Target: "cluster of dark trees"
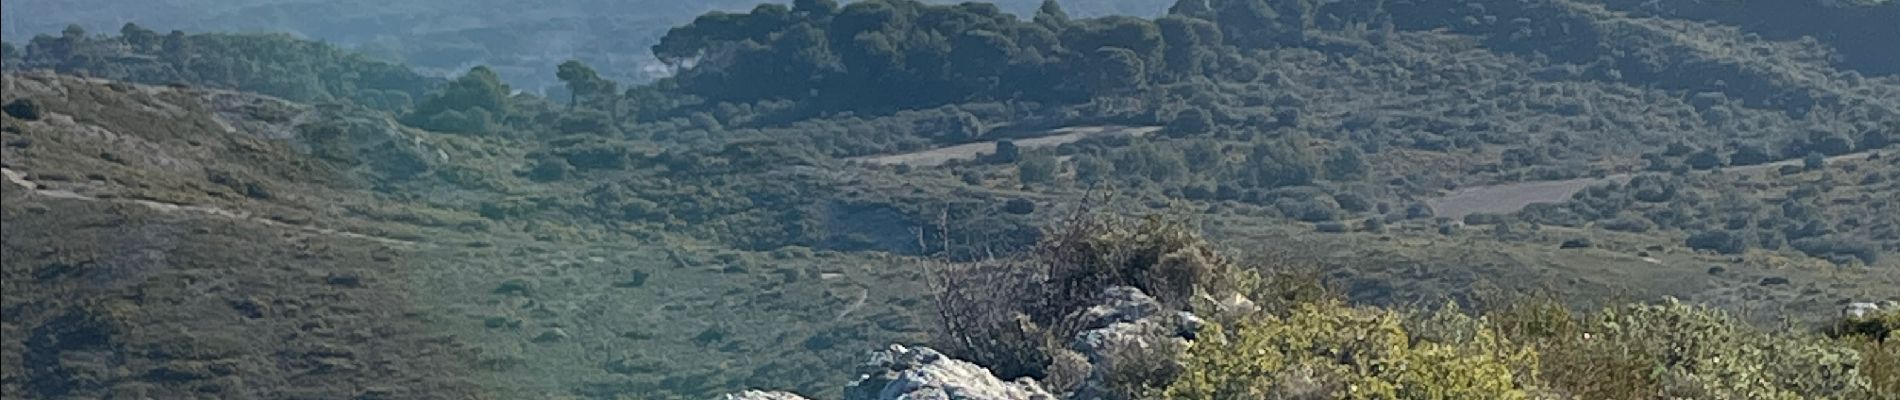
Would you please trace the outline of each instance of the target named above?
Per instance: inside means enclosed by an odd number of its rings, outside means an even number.
[[[1870,74],[1887,74],[1900,73],[1900,47],[1891,45],[1891,38],[1900,37],[1900,10],[1900,3],[1889,0],[1812,0],[1753,3],[1733,2],[1693,1],[1603,0],[1606,5],[1641,15],[1711,21],[1739,27],[1778,40],[1794,40],[1809,36],[1838,50],[1843,56],[1841,62],[1851,68]]]
[[[186,34],[178,30],[163,34],[128,23],[113,37],[91,35],[75,24],[58,36],[36,35],[21,50],[6,44],[4,57],[6,69],[41,69],[149,84],[184,84],[256,92],[302,102],[351,102],[382,109],[404,109],[440,84],[440,80],[419,75],[404,66],[376,61],[323,43],[307,41],[279,34]]]
[[[1168,15],[1154,20],[1122,16],[1084,19],[1070,18],[1056,1],[1046,1],[1033,17],[1023,21],[986,2],[941,6],[910,0],[870,0],[841,6],[833,0],[800,0],[790,5],[764,4],[747,13],[711,13],[670,31],[653,50],[662,61],[683,68],[677,82],[682,90],[715,101],[749,102],[764,99],[786,99],[809,102],[822,111],[888,111],[953,103],[1007,99],[1064,102],[1084,101],[1092,97],[1134,91],[1152,84],[1182,81],[1219,73],[1246,74],[1251,63],[1222,48],[1230,44],[1258,46],[1293,39],[1302,31],[1296,9],[1308,1],[1214,0],[1182,1]]]
[[[1396,146],[1458,157],[1498,157],[1496,168],[1578,172],[1564,162],[1663,144],[1655,138],[1683,141],[1649,157],[1657,170],[1701,169],[1879,148],[1895,134],[1895,81],[1829,70],[1826,50],[1767,44],[1731,31],[1673,21],[1634,20],[1566,1],[1180,0],[1161,17],[1072,18],[1053,0],[1023,19],[990,4],[933,5],[913,0],[800,0],[739,13],[712,12],[667,32],[651,52],[680,71],[675,78],[627,88],[578,60],[559,64],[553,74],[564,86],[552,99],[517,93],[494,68],[477,67],[451,79],[433,79],[324,45],[277,35],[160,34],[128,24],[117,37],[95,37],[79,29],[0,49],[6,68],[41,68],[156,84],[179,83],[253,91],[308,102],[346,102],[394,112],[404,124],[440,132],[541,139],[522,173],[536,181],[561,181],[576,173],[662,167],[671,176],[756,172],[787,164],[722,153],[736,143],[762,143],[807,157],[864,155],[1016,135],[1068,124],[1165,125],[1161,138],[1071,146],[1067,164],[1045,152],[1018,152],[994,162],[1011,163],[1024,184],[1056,183],[1070,170],[1083,183],[1114,181],[1192,200],[1233,200],[1269,206],[1294,219],[1323,221],[1376,208],[1362,194],[1338,188],[1370,178],[1365,157]],[[1558,216],[1619,230],[1692,229],[1653,207],[1589,207]],[[629,141],[647,141],[687,150],[648,160],[627,150]],[[1685,40],[1731,43],[1738,51],[1699,52],[1682,47]],[[1679,193],[1665,188],[1637,190],[1633,201]],[[681,213],[706,216],[749,209],[738,201],[734,207]],[[631,202],[601,209],[643,209],[646,204]],[[670,214],[663,221],[698,221]],[[657,194],[687,190],[662,186]],[[769,198],[746,192],[733,198]]]

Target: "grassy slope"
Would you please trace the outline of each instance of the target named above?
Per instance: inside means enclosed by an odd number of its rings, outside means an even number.
[[[221,130],[200,98],[142,85],[117,90],[106,84],[56,78],[69,93],[93,93],[45,103],[52,112],[135,110],[84,114],[78,125],[61,127],[7,118],[7,142],[31,139],[29,147],[7,147],[7,167],[52,186],[108,199],[88,202],[23,195],[18,186],[8,185],[6,255],[7,293],[6,346],[23,350],[35,331],[68,329],[53,321],[75,309],[127,332],[110,335],[107,344],[70,350],[76,354],[117,353],[138,369],[101,371],[77,360],[69,369],[8,376],[5,384],[21,389],[49,379],[82,382],[87,375],[117,377],[75,393],[143,390],[161,395],[215,384],[227,390],[278,390],[277,383],[323,385],[405,376],[389,390],[483,393],[498,398],[645,393],[691,397],[746,387],[788,388],[815,395],[832,393],[865,347],[925,339],[932,322],[915,260],[876,253],[812,252],[793,247],[771,252],[738,251],[684,236],[627,237],[554,211],[495,222],[477,217],[470,207],[493,198],[515,196],[577,197],[584,183],[533,184],[509,175],[525,146],[503,139],[476,139],[411,132],[448,157],[422,178],[383,185],[403,196],[369,190],[374,174],[303,156],[296,145],[306,138],[266,139]],[[1479,281],[1513,289],[1544,287],[1582,298],[1652,299],[1663,294],[1772,312],[1831,315],[1833,296],[1891,297],[1892,274],[1856,273],[1728,260],[1665,249],[1657,266],[1631,254],[1650,243],[1678,243],[1674,237],[1634,235],[1599,240],[1599,250],[1554,250],[1566,233],[1549,227],[1540,239],[1492,240],[1474,231],[1447,238],[1417,227],[1381,234],[1314,235],[1304,225],[1273,222],[1249,206],[1227,205],[1210,229],[1217,242],[1239,249],[1293,250],[1291,256],[1324,261],[1348,291],[1375,302],[1435,301],[1438,296],[1466,296]],[[1009,185],[1007,175],[975,188],[940,170],[897,173],[878,167],[824,176],[852,192],[932,197],[1027,197],[1045,205],[1077,202],[1084,191],[1050,187],[1027,193]],[[162,214],[122,203],[126,197],[239,209],[289,222],[413,240],[411,246],[373,244],[245,220],[176,213]],[[204,380],[156,381],[147,370],[249,363],[313,341],[329,343],[349,354],[321,353],[300,364],[238,369],[244,385],[213,372]],[[274,194],[260,200],[210,182],[202,168],[158,168],[147,164],[160,157],[245,171]],[[57,274],[57,261],[108,258],[126,245],[155,246],[165,268],[123,271],[114,262]],[[232,347],[252,350],[201,357],[139,350],[152,346]],[[49,259],[33,231],[102,236],[69,241]],[[1109,205],[1134,212],[1168,201],[1135,191]],[[440,176],[440,171],[461,169],[494,180],[504,191]],[[313,321],[336,338],[279,340]],[[1795,285],[1757,288],[1759,276],[1787,276]],[[121,140],[88,140],[85,126],[114,131]],[[183,118],[154,119],[163,105],[177,106]],[[332,276],[356,276],[361,286],[339,288]],[[1714,280],[1702,277],[1715,262],[1731,270]],[[69,293],[80,286],[84,297],[104,305],[80,306]],[[217,286],[232,294],[212,300],[199,294]],[[242,321],[246,312],[262,316],[253,322],[200,325],[210,321]],[[132,155],[115,162],[100,158],[101,150]],[[413,361],[377,364],[388,353]],[[257,342],[199,345],[220,338]],[[73,176],[67,182],[45,180],[49,175]],[[1034,215],[1061,215],[1060,206]]]
[[[411,293],[387,272],[415,262],[410,252],[353,239],[303,234],[270,226],[182,213],[163,213],[141,206],[27,195],[24,188],[7,182],[4,186],[4,245],[0,250],[6,261],[0,275],[5,294],[0,332],[6,374],[0,385],[7,398],[116,397],[178,398],[199,396],[262,397],[301,395],[320,397],[467,398],[478,394],[475,377],[442,366],[465,365],[474,351],[429,328],[429,317],[414,313]]]

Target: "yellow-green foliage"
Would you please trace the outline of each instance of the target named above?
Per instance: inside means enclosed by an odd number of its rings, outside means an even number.
[[[1212,323],[1188,352],[1185,372],[1163,392],[1170,399],[1335,398],[1350,399],[1522,399],[1528,396],[1523,383],[1535,380],[1535,353],[1504,342],[1481,320],[1446,320],[1446,331],[1466,339],[1458,342],[1414,341],[1397,313],[1378,309],[1349,307],[1330,302],[1303,304],[1285,317],[1265,316],[1258,320],[1240,323],[1230,330]]]
[[[1862,356],[1860,371],[1868,380],[1872,393],[1879,394],[1872,398],[1892,399],[1900,396],[1900,341],[1889,340],[1884,342],[1863,341],[1860,350]]]
[[[1900,340],[1893,340],[1892,333],[1896,330],[1900,330],[1900,309],[1891,309],[1876,313],[1844,319],[1833,332],[1843,340],[1858,343],[1858,350],[1861,356],[1859,371],[1867,380],[1872,392],[1887,396],[1873,398],[1888,399],[1900,398]]]
[[[1844,398],[1869,391],[1868,382],[1856,371],[1860,356],[1851,347],[1814,335],[1772,334],[1752,329],[1717,310],[1670,301],[1655,305],[1632,305],[1606,310],[1594,317],[1588,327],[1591,341],[1608,342],[1610,348],[1643,355],[1652,365],[1652,375],[1661,381],[1664,397],[1728,399],[1773,399]]]
[[[1045,238],[1032,264],[1048,268],[1036,286],[995,286],[1001,290],[962,293],[972,299],[1005,299],[1020,288],[1051,288],[1028,297],[1043,302],[1023,312],[971,313],[985,318],[956,320],[967,350],[989,365],[1014,365],[1026,373],[1054,363],[1062,382],[1079,381],[1081,361],[1055,350],[1076,331],[1055,318],[1033,319],[1024,315],[1060,316],[1090,302],[1089,295],[1109,286],[1134,286],[1169,304],[1211,317],[1180,357],[1180,370],[1149,369],[1133,373],[1116,395],[1131,398],[1200,399],[1510,399],[1590,400],[1599,399],[1894,399],[1900,388],[1900,357],[1890,336],[1900,311],[1847,320],[1835,330],[1837,338],[1799,332],[1758,330],[1715,309],[1674,301],[1616,306],[1590,313],[1575,312],[1561,300],[1550,298],[1484,302],[1485,313],[1468,313],[1452,304],[1430,313],[1411,313],[1408,309],[1353,306],[1326,298],[1316,278],[1304,283],[1295,273],[1253,273],[1220,256],[1184,225],[1157,217],[1137,223],[1115,218],[1081,218]],[[961,310],[1004,310],[985,302]]]
[[[1673,300],[1659,304],[1618,306],[1585,316],[1575,316],[1554,301],[1531,301],[1505,306],[1491,314],[1505,336],[1534,347],[1542,360],[1538,385],[1553,397],[1583,399],[1611,398],[1757,399],[1878,398],[1876,387],[1885,361],[1879,357],[1867,358],[1871,351],[1881,351],[1876,344],[1859,349],[1851,342],[1829,340],[1822,336],[1760,331],[1711,308],[1684,304]]]

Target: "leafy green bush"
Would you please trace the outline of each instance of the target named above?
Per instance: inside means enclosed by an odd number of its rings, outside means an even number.
[[[543,156],[535,161],[534,165],[526,173],[526,177],[537,182],[549,182],[558,181],[566,178],[569,174],[573,172],[574,167],[561,157],[553,156]]]
[[[1058,163],[1056,158],[1045,155],[1033,155],[1022,158],[1017,164],[1018,176],[1024,184],[1038,184],[1051,182],[1055,180]]]
[[[1694,234],[1687,238],[1685,244],[1692,249],[1715,251],[1722,254],[1740,254],[1746,250],[1747,245],[1739,235],[1723,230],[1713,230]]]
[[[1536,354],[1531,349],[1506,342],[1483,321],[1452,312],[1432,318],[1438,338],[1415,337],[1404,325],[1404,318],[1395,312],[1323,302],[1303,305],[1284,318],[1267,316],[1229,328],[1210,323],[1187,353],[1187,370],[1162,392],[1167,399],[1312,398],[1374,399],[1526,399],[1529,395],[1525,386],[1536,378]]]
[[[1203,134],[1211,131],[1214,126],[1211,114],[1204,109],[1194,108],[1176,114],[1165,129],[1170,136],[1181,137]]]
[[[1878,246],[1865,240],[1831,237],[1812,237],[1795,240],[1790,243],[1794,248],[1808,255],[1840,262],[1847,262],[1851,259],[1870,265],[1879,261],[1881,252]]]
[[[564,163],[580,169],[616,170],[626,168],[630,162],[630,156],[624,147],[612,143],[596,142],[591,142],[558,150],[556,154]]]
[[[1486,301],[1482,313],[1466,312],[1453,303],[1434,312],[1412,313],[1403,308],[1352,306],[1327,298],[1320,279],[1252,272],[1224,260],[1183,224],[1156,217],[1136,220],[1084,215],[1051,232],[1031,256],[1006,262],[935,270],[947,344],[954,354],[990,367],[1005,376],[1046,376],[1070,386],[1087,367],[1064,345],[1079,329],[1066,316],[1093,303],[1103,287],[1132,286],[1152,294],[1169,307],[1213,316],[1183,352],[1173,362],[1147,354],[1147,369],[1132,370],[1113,396],[1133,398],[1200,399],[1616,399],[1637,398],[1730,399],[1877,399],[1898,385],[1894,373],[1900,369],[1889,332],[1900,326],[1899,311],[1848,320],[1835,328],[1836,339],[1807,333],[1760,331],[1718,310],[1674,301],[1616,306],[1579,314],[1562,302],[1546,298]],[[1241,296],[1257,306],[1236,315],[1218,306],[1227,296]]]
[[[1760,399],[1845,398],[1869,393],[1868,381],[1857,373],[1858,354],[1850,347],[1812,335],[1772,334],[1753,330],[1722,312],[1705,307],[1684,304],[1672,299],[1662,304],[1626,306],[1608,309],[1589,319],[1586,328],[1592,339],[1612,343],[1614,348],[1649,356],[1666,396],[1681,398],[1737,398]]]

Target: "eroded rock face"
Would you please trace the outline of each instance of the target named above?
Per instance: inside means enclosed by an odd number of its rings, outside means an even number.
[[[1137,289],[1130,287],[1112,287],[1104,291],[1101,304],[1079,311],[1073,316],[1084,328],[1069,344],[1071,357],[1077,355],[1086,360],[1088,376],[1072,390],[1059,397],[1028,377],[1009,382],[997,377],[984,367],[965,361],[951,358],[929,348],[894,345],[884,350],[872,352],[870,360],[859,366],[860,379],[845,389],[844,400],[995,400],[1116,399],[1109,389],[1108,375],[1121,363],[1177,363],[1176,350],[1184,348],[1204,322],[1191,313],[1171,309]],[[804,400],[793,393],[748,391],[724,396],[724,400]]]
[[[964,361],[950,358],[932,349],[920,347],[912,348],[893,344],[889,349],[872,353],[872,359],[860,367],[861,379],[845,389],[845,400],[1052,400],[1058,398],[1045,390],[1033,380],[1025,378],[1014,381],[1003,381],[983,367]]]
[[[731,394],[727,394],[720,398],[722,400],[809,400],[799,395],[786,392],[773,392],[752,390],[739,393]]]
[[[1880,309],[1879,305],[1869,302],[1856,302],[1851,303],[1844,307],[1842,312],[1844,316],[1856,318],[1860,318],[1869,313],[1878,312]]]
[[[1175,363],[1171,349],[1182,349],[1205,322],[1188,312],[1169,310],[1151,297],[1132,287],[1110,287],[1103,294],[1103,303],[1081,312],[1079,320],[1087,327],[1070,342],[1070,349],[1082,355],[1089,362],[1089,376],[1069,394],[1071,399],[1097,399],[1110,398],[1108,374],[1123,363]],[[1156,355],[1168,355],[1163,359],[1155,359]]]

